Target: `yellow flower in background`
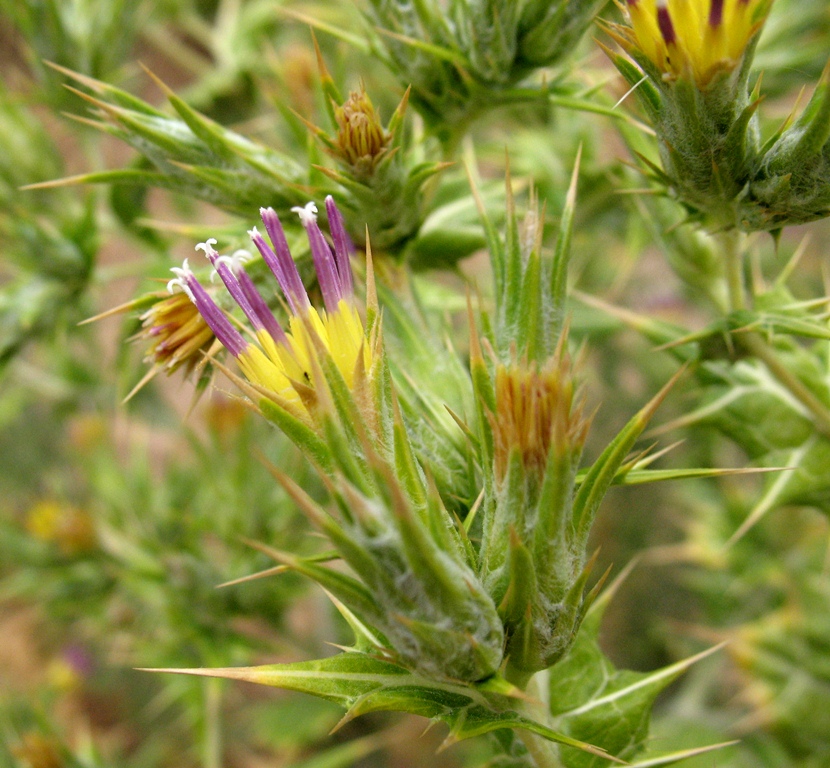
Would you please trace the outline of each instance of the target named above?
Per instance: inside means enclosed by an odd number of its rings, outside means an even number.
[[[31,536],[42,541],[56,544],[62,553],[69,556],[75,555],[92,550],[96,546],[97,537],[92,519],[86,511],[55,500],[40,500],[28,510],[25,522],[26,528]]]
[[[626,0],[631,25],[626,42],[635,45],[668,78],[692,78],[700,88],[705,88],[717,73],[730,71],[737,67],[750,41],[763,24],[773,0]]]

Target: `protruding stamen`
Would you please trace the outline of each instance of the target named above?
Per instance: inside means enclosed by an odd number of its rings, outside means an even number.
[[[211,252],[215,253],[215,249],[213,248],[217,243],[217,238],[209,238],[204,242],[200,243],[195,246],[195,250],[201,250],[205,253],[206,257],[210,258]]]
[[[187,282],[187,278],[192,275],[187,259],[184,259],[182,267],[175,267],[170,270],[176,277],[170,280],[167,284],[167,291],[172,294],[175,293],[177,288],[187,294],[191,301],[196,302]]]
[[[351,272],[350,257],[355,249],[350,237],[346,231],[342,216],[330,194],[325,200],[328,221],[334,247],[336,266],[343,294],[350,297],[353,293],[353,285]]]
[[[306,216],[300,212],[300,218],[307,232],[312,257],[319,284],[327,310],[331,312],[336,311],[339,302],[343,297],[343,287],[339,277],[334,255],[316,221],[316,216]],[[303,208],[298,211],[308,211],[313,202]]]
[[[271,208],[260,208],[260,214],[274,248],[269,246],[255,228],[248,233],[257,248],[279,283],[291,310],[295,314],[305,311],[311,306],[303,284],[289,249],[285,235],[276,212]]]
[[[218,256],[215,260],[215,264],[226,264],[231,272],[236,275],[245,263],[249,262],[253,258],[251,252],[241,249],[236,251],[231,255],[226,255]]]
[[[253,308],[242,290],[232,267],[234,265],[241,269],[240,260],[236,257],[223,257],[211,246],[217,242],[213,237],[209,240],[196,246],[196,250],[203,250],[215,269],[220,278],[235,301],[249,319],[254,322],[257,316]]]
[[[291,208],[291,212],[297,213],[303,226],[307,228],[312,223],[316,222],[317,218],[317,206],[312,200],[303,207],[296,206]]]
[[[658,27],[664,40],[667,45],[672,45],[676,43],[677,37],[667,4],[667,0],[658,0],[656,10]]]
[[[185,259],[182,268],[173,268],[172,271],[178,276],[168,284],[168,289],[178,285],[184,290],[216,337],[230,353],[237,357],[249,346],[221,310],[197,280]]]
[[[722,24],[723,20],[724,0],[711,0],[711,3],[709,17],[709,24],[711,28],[716,29]]]

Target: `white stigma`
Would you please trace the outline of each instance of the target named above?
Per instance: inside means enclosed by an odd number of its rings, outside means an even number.
[[[228,269],[235,275],[237,274],[242,265],[251,260],[252,256],[247,250],[239,249],[230,256],[226,255],[217,257],[214,263],[217,270],[223,264],[227,265]],[[216,272],[214,269],[211,279]]]
[[[248,234],[251,239],[253,240],[258,237],[260,236],[257,227],[254,227],[250,230],[248,230]]]
[[[292,207],[291,211],[297,213],[303,226],[306,228],[317,221],[317,206],[312,200],[303,207]]]
[[[191,301],[195,301],[193,294],[187,283],[187,278],[193,274],[189,267],[188,259],[184,259],[182,267],[175,267],[170,270],[176,277],[170,280],[167,285],[167,291],[172,294],[178,289],[184,292],[189,297]]]
[[[205,253],[206,257],[210,258],[212,254],[215,254],[216,252],[213,246],[217,244],[216,238],[208,238],[205,242],[197,244],[195,247],[195,250],[201,250]]]

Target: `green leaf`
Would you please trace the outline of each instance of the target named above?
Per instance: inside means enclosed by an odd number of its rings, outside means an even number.
[[[208,669],[152,669],[144,671],[167,672],[239,680],[307,693],[338,703],[348,710],[341,724],[363,714],[376,711],[402,711],[443,722],[449,726],[450,732],[443,746],[449,746],[458,741],[504,728],[521,728],[552,741],[589,754],[604,762],[611,758],[600,749],[554,730],[525,716],[518,711],[521,700],[507,696],[502,691],[506,686],[494,686],[491,681],[476,685],[466,685],[428,679],[390,661],[359,652],[348,652],[319,660],[251,667]]]
[[[610,443],[587,473],[574,501],[574,524],[576,531],[577,541],[585,541],[599,505],[608,489],[613,482],[628,453],[662,401],[685,369],[681,369],[646,406],[633,416],[621,431]]]
[[[650,714],[655,698],[669,684],[693,664],[721,647],[716,646],[699,654],[653,672],[645,673],[616,669],[599,648],[598,636],[602,613],[614,588],[610,588],[589,611],[573,645],[561,661],[549,670],[549,690],[553,726],[578,739],[595,743],[619,758],[630,759],[641,749],[647,739]],[[567,768],[602,768],[607,764],[595,755],[564,748],[561,756]],[[666,765],[683,758],[664,755]]]
[[[582,152],[580,147],[575,161],[570,183],[561,217],[556,245],[552,263],[550,277],[549,297],[546,297],[550,303],[548,310],[553,316],[553,342],[557,341],[563,327],[567,294],[567,276],[575,210],[577,185]]]

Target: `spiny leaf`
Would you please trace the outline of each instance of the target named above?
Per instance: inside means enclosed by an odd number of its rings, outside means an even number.
[[[391,662],[367,654],[354,652],[341,654],[321,660],[253,667],[206,669],[147,669],[143,671],[166,672],[239,680],[308,693],[337,703],[347,708],[347,718],[375,711],[403,711],[441,721],[450,726],[450,733],[443,745],[448,746],[458,741],[503,728],[522,728],[549,740],[594,755],[603,760],[619,761],[596,747],[556,731],[521,714],[514,706],[515,699],[492,691],[492,685],[475,686],[427,679]]]
[[[578,541],[585,540],[601,500],[614,480],[618,470],[630,450],[654,413],[670,390],[686,369],[682,367],[650,402],[635,415],[607,447],[588,472],[576,496],[574,503],[574,518]]]
[[[598,743],[617,757],[631,759],[642,747],[648,734],[648,719],[655,698],[665,687],[693,664],[722,647],[718,646],[654,672],[642,673],[615,669],[598,646],[599,628],[604,610],[622,577],[618,577],[588,611],[575,641],[565,656],[549,670],[549,687],[553,726],[577,738]],[[563,748],[563,760],[567,768],[600,768],[605,764],[593,756]],[[666,765],[680,759],[679,754],[664,757]]]
[[[659,766],[664,766],[671,765],[689,758],[704,754],[738,744],[738,741],[729,741],[697,748],[678,751],[670,754],[652,757],[647,759],[630,764],[630,768],[656,768]]]

